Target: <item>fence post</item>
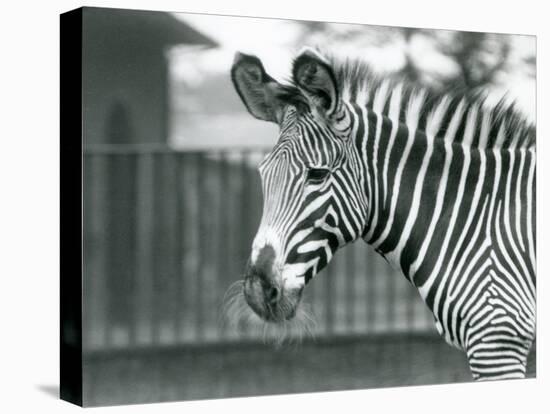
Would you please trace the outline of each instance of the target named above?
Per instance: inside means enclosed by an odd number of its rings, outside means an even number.
[[[197,175],[198,213],[197,221],[198,227],[198,238],[199,248],[197,251],[197,263],[196,286],[196,336],[199,341],[204,338],[204,300],[203,281],[205,260],[203,258],[204,253],[208,246],[204,242],[204,231],[206,227],[206,222],[207,218],[204,212],[203,206],[206,199],[206,195],[204,171],[204,155],[198,152],[197,157]]]
[[[231,267],[229,265],[228,254],[231,242],[229,238],[227,214],[228,210],[228,200],[229,196],[228,192],[229,172],[225,153],[220,150],[219,155],[217,177],[219,184],[219,202],[218,215],[217,219],[219,223],[217,238],[217,285],[221,287],[226,286],[228,279],[227,275],[228,271]],[[224,325],[216,324],[220,331],[216,330],[218,340],[223,337],[225,332]],[[223,304],[221,300],[224,296],[217,296],[216,307],[216,311],[222,309]],[[216,314],[216,320],[220,321],[220,315]]]
[[[326,330],[326,334],[329,335],[333,334],[334,330],[334,307],[333,303],[334,291],[334,286],[332,266],[328,264],[325,270],[325,298],[326,312],[325,316]]]
[[[100,349],[106,346],[107,312],[105,302],[107,296],[106,243],[106,208],[105,204],[106,198],[106,176],[105,157],[93,154],[86,154],[84,158],[84,185],[83,189],[84,215],[84,264],[83,287],[83,317],[85,321],[83,327],[83,349]]]
[[[154,305],[154,272],[152,256],[154,245],[154,219],[155,215],[154,204],[154,155],[149,153],[138,154],[136,188],[137,196],[136,212],[137,216],[135,233],[136,241],[136,276],[137,294],[136,321],[139,325],[137,330],[140,342],[150,345],[153,341],[153,323],[152,316]]]
[[[132,161],[128,154],[111,154],[108,159],[108,187],[107,196],[108,206],[107,225],[108,241],[107,256],[108,292],[109,298],[108,303],[110,327],[110,337],[111,345],[118,346],[127,345],[133,335],[131,322],[132,296],[134,292],[133,268],[134,262],[133,256],[135,252],[135,240],[132,231],[135,224],[135,190],[132,184],[135,176]]]

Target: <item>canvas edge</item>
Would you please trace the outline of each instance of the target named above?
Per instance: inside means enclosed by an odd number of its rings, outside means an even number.
[[[82,23],[83,9],[79,8],[60,14],[60,201],[60,399],[83,406],[82,379],[82,219],[82,65]],[[80,135],[80,140],[74,137]]]

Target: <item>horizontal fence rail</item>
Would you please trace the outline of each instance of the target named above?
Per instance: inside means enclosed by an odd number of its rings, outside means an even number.
[[[86,149],[84,160],[84,348],[90,350],[261,340],[263,333],[244,323],[238,329],[223,322],[223,297],[230,285],[241,277],[260,218],[262,207],[261,184],[256,168],[266,150],[175,151],[169,148],[153,147],[133,148],[102,146]],[[403,332],[434,332],[432,318],[414,289],[363,242],[358,242],[339,251],[329,266],[305,288],[304,302],[311,307],[315,322],[313,332],[317,337]]]

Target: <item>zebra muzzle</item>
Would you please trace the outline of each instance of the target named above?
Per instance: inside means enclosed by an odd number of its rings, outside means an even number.
[[[283,286],[281,275],[273,270],[273,265],[275,254],[273,247],[266,246],[261,249],[255,262],[248,264],[245,274],[244,289],[244,295],[248,304],[255,313],[263,319],[267,321],[282,321],[292,318],[294,315],[299,296],[290,291],[286,292]]]

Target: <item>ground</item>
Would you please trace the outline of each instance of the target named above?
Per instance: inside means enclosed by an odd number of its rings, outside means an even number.
[[[143,350],[104,352],[87,355],[84,360],[84,389],[85,405],[89,406],[245,396],[388,387],[450,383],[471,381],[465,354],[449,346],[439,337],[428,335],[417,335],[397,336],[380,335],[369,337],[355,337],[337,338],[330,341],[308,341],[298,345],[289,345],[276,349],[270,345],[254,343],[219,344]],[[528,370],[530,378],[535,376],[535,352],[531,352]]]

